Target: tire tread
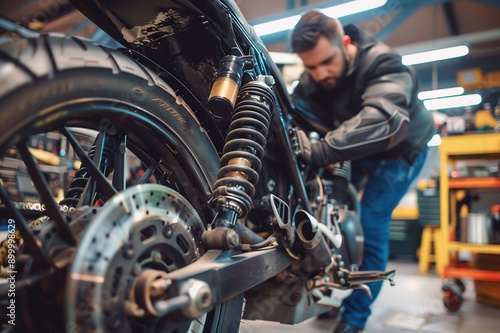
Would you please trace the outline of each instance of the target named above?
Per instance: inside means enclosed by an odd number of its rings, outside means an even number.
[[[26,84],[32,84],[39,80],[46,78],[52,78],[59,72],[82,68],[97,68],[110,70],[113,75],[128,73],[146,80],[149,86],[157,85],[164,90],[167,85],[157,78],[151,70],[129,58],[120,52],[102,45],[96,45],[89,40],[74,36],[68,36],[52,33],[41,35],[35,38],[28,38],[20,37],[0,42],[0,72],[2,76],[0,80],[0,98]]]

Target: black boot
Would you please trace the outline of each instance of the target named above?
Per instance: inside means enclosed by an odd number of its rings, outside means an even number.
[[[332,309],[317,316],[317,319],[322,320],[334,319],[338,317],[340,310],[340,309],[336,307],[332,307]]]
[[[365,331],[361,329],[356,328],[344,322],[340,322],[335,328],[333,333],[364,333]]]

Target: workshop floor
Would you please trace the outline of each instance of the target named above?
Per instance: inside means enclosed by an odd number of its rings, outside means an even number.
[[[424,275],[419,273],[417,262],[393,260],[389,264],[389,269],[396,269],[396,284],[393,288],[387,282],[372,309],[372,315],[367,323],[366,333],[394,333],[398,332],[407,333],[419,332],[432,333],[500,333],[500,308],[495,307],[476,302],[473,280],[463,279],[466,286],[463,305],[458,312],[454,313],[447,312],[442,302],[441,292],[442,280],[433,271]],[[290,325],[260,321],[246,321],[242,323],[239,333],[255,333],[259,332],[270,333],[331,333],[336,323],[336,319],[320,320],[314,318],[296,325]]]

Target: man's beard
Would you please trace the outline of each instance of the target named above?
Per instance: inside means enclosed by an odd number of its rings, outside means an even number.
[[[334,90],[338,87],[342,85],[345,80],[346,80],[349,67],[349,63],[346,56],[345,52],[342,52],[342,55],[344,64],[343,69],[339,77],[336,78],[332,77],[325,78],[325,79],[318,82],[321,86],[327,90]]]

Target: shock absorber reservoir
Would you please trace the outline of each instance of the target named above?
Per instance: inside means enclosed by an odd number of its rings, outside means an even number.
[[[233,55],[227,55],[220,61],[216,77],[211,90],[207,105],[209,112],[215,117],[219,119],[223,119],[231,115],[233,111],[242,79],[245,60],[240,57]]]

